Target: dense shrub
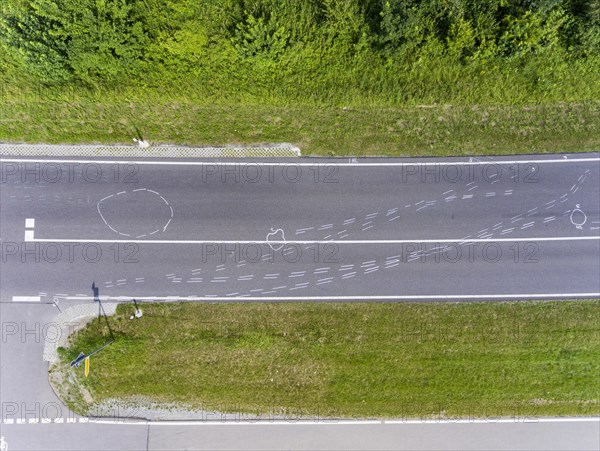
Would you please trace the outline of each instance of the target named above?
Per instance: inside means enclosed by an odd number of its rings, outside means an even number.
[[[166,89],[175,82],[193,84],[202,95],[238,96],[243,94],[261,99],[276,97],[290,100],[307,99],[342,102],[361,95],[388,102],[446,101],[475,102],[536,99],[587,98],[600,92],[600,1],[575,0],[200,0],[3,0],[0,12],[0,44],[11,59],[43,81],[71,80],[105,84],[126,83]]]
[[[146,20],[147,12],[143,1],[135,0],[18,0],[4,4],[0,18],[1,36],[9,48],[22,59],[28,69],[35,73],[43,80],[65,80],[74,77],[90,82],[96,79],[110,79],[122,73],[134,70],[137,64],[143,59],[145,50],[150,41]]]

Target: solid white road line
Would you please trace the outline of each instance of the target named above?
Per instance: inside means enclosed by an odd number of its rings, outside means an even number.
[[[314,420],[269,420],[235,419],[227,421],[214,420],[198,421],[148,421],[132,422],[122,421],[117,424],[132,424],[148,425],[165,426],[240,426],[244,425],[251,426],[294,426],[315,426],[319,425],[330,426],[388,425],[420,425],[477,424],[525,424],[548,423],[577,423],[600,422],[599,417],[541,418],[531,418],[524,417],[520,418],[482,419],[439,419],[407,420],[340,420],[321,418]],[[118,423],[113,420],[90,420],[90,423],[109,424]]]
[[[374,300],[372,301],[400,300],[452,300],[503,299],[507,300],[528,299],[568,298],[589,297],[589,298],[600,297],[600,292],[588,292],[584,293],[542,293],[520,294],[478,294],[456,295],[392,295],[374,296],[370,295],[366,296],[355,295],[351,296],[285,296],[285,295],[270,297],[271,296],[249,297],[221,297],[209,295],[205,296],[175,296],[171,295],[167,296],[162,295],[150,296],[129,295],[113,296],[100,296],[101,301],[117,301],[130,302],[134,298],[139,301],[153,301],[164,299],[167,301],[177,302],[182,300],[191,301],[276,301],[284,300],[295,301],[363,301]],[[94,297],[85,296],[67,296],[63,299],[70,300],[92,301]]]
[[[39,302],[41,301],[41,297],[39,296],[13,296],[12,299],[13,302]]]
[[[68,239],[62,238],[48,239],[32,238],[27,240],[27,234],[25,241],[64,243],[62,242],[81,243],[121,243],[174,244],[252,244],[275,245],[286,245],[296,244],[300,245],[311,244],[398,244],[421,243],[457,243],[490,242],[527,242],[534,241],[538,242],[565,241],[596,241],[600,240],[600,235],[592,236],[541,237],[515,238],[490,238],[466,239],[415,239],[393,240],[303,240],[278,241],[256,240],[144,240],[134,239],[130,240],[116,239]]]
[[[552,159],[503,160],[495,161],[434,161],[412,162],[375,162],[371,163],[361,162],[351,163],[347,161],[316,161],[303,163],[291,162],[286,163],[278,162],[243,161],[159,161],[155,160],[151,161],[117,160],[102,160],[86,159],[80,160],[58,159],[45,159],[1,158],[0,162],[11,163],[58,163],[81,164],[106,164],[110,165],[127,163],[141,165],[186,166],[212,166],[235,165],[259,165],[288,167],[286,166],[312,167],[316,165],[354,167],[381,167],[424,166],[446,165],[469,166],[481,166],[527,164],[550,164],[554,163],[563,164],[586,162],[600,162],[600,157],[590,157],[592,158]]]
[[[325,418],[309,419],[290,419],[286,420],[276,419],[263,419],[239,418],[234,416],[230,419],[213,419],[184,421],[180,420],[171,421],[167,420],[152,421],[137,419],[117,419],[81,417],[75,418],[68,417],[66,423],[71,424],[91,424],[136,426],[134,425],[151,426],[295,426],[350,426],[373,425],[440,425],[463,424],[523,424],[566,423],[589,423],[600,422],[600,417],[560,417],[552,418],[544,417],[540,418],[536,417],[492,418],[487,419],[471,418],[405,419],[375,420],[341,420]],[[4,425],[21,424],[65,424],[65,418],[30,418],[27,422],[22,419],[4,419],[0,422]]]

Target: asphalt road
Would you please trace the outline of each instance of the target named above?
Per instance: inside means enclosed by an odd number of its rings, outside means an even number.
[[[45,335],[53,333],[47,326],[55,320],[57,308],[51,304],[35,303],[26,304],[8,302],[0,304],[3,328],[0,346],[0,399],[1,403],[0,435],[10,451],[19,450],[222,450],[302,450],[306,449],[381,450],[487,450],[597,450],[600,446],[600,418],[576,419],[570,418],[544,419],[534,410],[516,410],[510,416],[500,419],[495,412],[486,412],[482,419],[468,418],[460,422],[455,419],[439,419],[428,422],[403,418],[384,423],[373,421],[360,422],[317,419],[302,424],[292,418],[282,422],[257,422],[245,419],[223,422],[217,416],[208,416],[195,423],[151,423],[114,417],[100,420],[82,418],[72,412],[59,401],[48,384],[47,363],[41,360]],[[120,416],[127,416],[130,412],[122,412]],[[4,326],[13,325],[17,329]]]
[[[100,295],[108,298],[169,299],[360,300],[563,298],[598,296],[600,267],[600,166],[598,155],[497,159],[469,163],[466,158],[416,161],[380,160],[336,161],[302,159],[286,162],[167,162],[36,161],[3,158],[0,231],[2,243],[2,300],[39,295],[41,301],[90,298],[92,280],[100,289]]]
[[[498,421],[367,423],[272,424],[268,423],[134,424],[87,422],[68,411],[57,399],[47,381],[47,364],[41,360],[45,326],[53,321],[59,308],[90,301],[94,281],[104,299],[217,301],[242,300],[312,301],[335,300],[483,300],[600,297],[600,157],[596,154],[470,160],[466,158],[410,160],[393,159],[254,161],[86,161],[2,158],[0,193],[0,293],[3,333],[0,347],[2,420],[0,434],[10,449],[599,449],[599,419],[568,421],[527,416]]]

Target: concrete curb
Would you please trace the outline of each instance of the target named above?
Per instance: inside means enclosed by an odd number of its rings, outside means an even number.
[[[168,145],[152,146],[145,148],[136,146],[114,145],[61,145],[39,144],[24,144],[0,143],[0,155],[13,156],[82,157],[152,157],[175,158],[238,158],[301,157],[301,152],[299,148],[289,143],[264,144],[252,146],[233,145],[205,147],[188,147]]]
[[[69,335],[85,326],[90,321],[98,316],[99,308],[99,303],[91,303],[81,304],[68,308],[58,315],[54,321],[56,329],[56,335],[46,334],[43,356],[43,360],[53,363],[57,361],[59,357],[56,349],[67,344]],[[118,303],[102,303],[106,315],[110,316],[115,314]]]

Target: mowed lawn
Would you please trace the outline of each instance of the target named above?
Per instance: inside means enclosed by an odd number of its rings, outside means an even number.
[[[73,370],[97,402],[111,398],[130,399],[138,395],[162,403],[183,403],[189,406],[222,411],[263,413],[294,412],[307,416],[364,417],[526,417],[546,415],[597,415],[599,411],[600,370],[600,300],[589,301],[478,303],[288,303],[205,304],[195,303],[143,304],[143,318],[130,321],[133,305],[120,305],[115,316],[108,318],[117,341],[91,358],[91,375],[85,380],[82,368]],[[68,350],[61,352],[65,365],[82,351],[87,354],[107,341],[108,333],[104,320],[95,320],[75,337]]]

